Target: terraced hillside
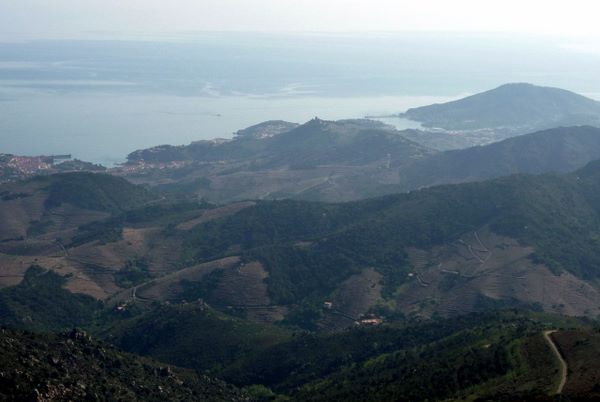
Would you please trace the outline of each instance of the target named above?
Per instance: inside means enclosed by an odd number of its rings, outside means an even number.
[[[101,283],[107,256],[102,255],[102,262],[88,264],[89,261],[79,257],[77,250],[70,251],[72,245],[80,243],[86,232],[94,222],[103,221],[115,214],[153,202],[155,197],[142,188],[133,185],[123,179],[101,174],[79,173],[71,173],[36,178],[21,182],[5,184],[1,188],[2,197],[0,201],[0,260],[2,260],[2,271],[0,275],[0,284],[6,286],[18,283],[32,263],[56,270],[63,275],[72,275],[68,285],[74,291],[83,291],[95,297],[104,298],[111,289],[104,289],[105,282]],[[105,241],[115,234],[104,231]],[[96,236],[94,240],[102,240],[103,236]],[[84,253],[89,260],[91,253]]]
[[[570,176],[517,176],[481,183],[439,187],[412,193],[346,204],[312,204],[288,201],[258,204],[230,217],[199,226],[184,235],[186,248],[193,251],[191,260],[208,261],[227,255],[241,255],[244,262],[260,261],[270,275],[265,278],[272,306],[291,306],[291,318],[323,323],[323,318],[332,315],[322,306],[325,301],[333,301],[334,310],[341,305],[340,289],[351,294],[369,280],[345,282],[373,268],[380,276],[381,296],[365,297],[365,304],[355,311],[381,311],[384,315],[405,314],[430,315],[435,313],[448,315],[499,307],[524,307],[574,315],[594,316],[598,313],[599,295],[594,280],[598,275],[594,239],[598,229],[597,191],[599,187],[597,162]],[[352,308],[340,312],[353,318]],[[294,307],[299,303],[304,309]]]
[[[297,400],[359,400],[366,391],[385,401],[399,394],[406,399],[451,399],[546,398],[556,389],[558,365],[542,334],[544,330],[573,327],[590,327],[589,321],[571,320],[533,313],[491,312],[511,308],[593,317],[598,316],[598,255],[595,247],[600,227],[600,162],[568,175],[512,176],[485,182],[445,186],[357,202],[334,204],[293,201],[259,201],[217,206],[199,202],[150,198],[122,209],[106,208],[99,220],[77,223],[68,216],[59,232],[30,232],[25,239],[2,241],[1,269],[13,278],[0,289],[0,322],[13,327],[59,331],[78,325],[127,350],[170,363],[205,371],[262,396],[277,394]],[[79,213],[65,201],[58,204],[42,202],[41,214],[60,207],[66,213]],[[561,330],[553,335],[560,347],[576,350],[583,343],[560,343]],[[35,247],[31,244],[50,244],[56,233],[64,237],[53,248]],[[593,382],[581,368],[582,383]],[[20,194],[16,183],[9,194]],[[564,392],[575,386],[567,380]],[[570,363],[576,368],[580,356]]]
[[[259,323],[279,323],[308,329],[341,330],[370,317],[375,320],[454,315],[490,309],[513,307],[595,317],[600,311],[600,296],[596,283],[600,258],[595,246],[600,227],[600,163],[594,163],[570,175],[514,176],[478,183],[437,187],[409,193],[343,204],[327,204],[296,201],[246,202],[219,207],[203,203],[159,201],[122,211],[106,212],[110,217],[75,227],[61,241],[58,232],[32,234],[26,239],[1,242],[4,284],[15,286],[31,264],[52,270],[65,278],[64,288],[105,301],[109,307],[152,306],[156,303],[204,302],[221,311],[237,314]]]

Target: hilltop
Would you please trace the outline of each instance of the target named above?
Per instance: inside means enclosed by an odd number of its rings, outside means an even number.
[[[504,129],[515,132],[531,131],[560,126],[591,124],[600,124],[600,102],[585,97],[566,90],[549,87],[542,87],[524,83],[506,84],[494,89],[455,101],[410,109],[401,116],[421,122],[427,127],[434,127],[449,130],[460,130]]]
[[[378,184],[390,182],[395,170],[436,152],[404,137],[392,128],[381,123],[365,120],[326,121],[319,119],[314,119],[302,125],[294,126],[288,123],[270,122],[243,130],[233,140],[196,142],[182,147],[163,146],[137,151],[129,155],[127,164],[113,173],[127,178],[135,183],[154,186],[159,190],[181,194],[195,194],[212,202],[226,202],[249,199],[264,199],[297,198],[327,200],[347,200],[372,196]]]
[[[128,157],[129,166],[138,163],[189,161],[206,163],[217,161],[236,162],[251,158],[254,162],[253,169],[275,168],[304,169],[318,165],[350,164],[356,167],[387,158],[389,153],[395,161],[406,157],[428,152],[425,148],[399,135],[390,127],[378,122],[367,120],[351,120],[329,121],[316,118],[301,125],[276,121],[266,122],[239,131],[233,140],[219,140],[199,141],[186,146],[162,146],[133,152]]]

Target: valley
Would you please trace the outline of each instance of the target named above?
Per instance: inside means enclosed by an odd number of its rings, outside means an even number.
[[[596,342],[600,312],[600,237],[600,129],[588,125],[551,128],[480,146],[441,151],[409,139],[391,127],[369,120],[324,121],[316,118],[302,125],[273,120],[238,132],[233,140],[195,142],[187,146],[161,146],[131,153],[128,164],[103,171],[66,171],[13,178],[0,186],[0,342],[11,353],[0,381],[14,395],[23,396],[22,384],[43,394],[84,395],[77,381],[84,383],[88,391],[143,396],[148,387],[160,388],[174,400],[200,400],[209,394],[216,400],[277,401],[363,400],[366,392],[371,400],[572,400],[597,394],[598,379],[585,368],[599,355]],[[73,364],[81,369],[81,380],[67,380],[44,345],[74,356]],[[59,382],[38,383],[21,373],[34,360],[51,363],[37,364],[40,379],[52,376]],[[134,357],[118,379],[113,370],[130,352]],[[101,354],[100,364],[86,358]],[[108,380],[96,384],[97,375]]]

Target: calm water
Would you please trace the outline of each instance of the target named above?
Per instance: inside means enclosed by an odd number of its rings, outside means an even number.
[[[375,113],[391,113],[419,104],[427,104],[445,99],[438,97],[349,97],[341,98],[319,97],[260,98],[242,97],[186,97],[165,95],[93,94],[38,94],[34,96],[0,103],[0,127],[2,134],[0,145],[3,153],[30,154],[70,153],[79,158],[106,164],[121,162],[126,155],[133,150],[159,144],[187,144],[195,140],[219,137],[229,139],[236,130],[270,119],[279,119],[295,122],[304,122],[316,116],[332,120],[360,117]],[[419,123],[393,119],[401,127],[415,127]],[[31,115],[31,110],[36,110],[35,116]]]
[[[571,50],[578,47],[549,39],[494,36],[435,35],[279,35],[203,34],[167,40],[147,38],[142,41],[45,41],[0,44],[0,152],[23,154],[71,153],[78,158],[108,164],[119,162],[132,150],[160,144],[186,144],[195,140],[230,136],[237,130],[269,119],[281,119],[300,123],[316,116],[326,119],[354,118],[403,112],[408,108],[451,99],[495,87],[507,82],[525,82],[562,87],[584,93],[600,93],[600,55]],[[414,122],[387,120],[401,128],[414,127]]]

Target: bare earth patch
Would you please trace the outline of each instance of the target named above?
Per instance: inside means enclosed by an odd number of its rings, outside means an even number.
[[[537,305],[549,312],[556,312],[576,316],[584,315],[595,316],[600,312],[600,293],[594,287],[569,273],[553,274],[547,267],[535,263],[529,258],[534,252],[533,248],[521,245],[514,239],[499,236],[485,229],[466,234],[459,241],[429,250],[409,249],[408,254],[413,268],[409,282],[402,286],[397,295],[397,305],[402,312],[428,316],[435,312],[445,315],[463,314],[481,309],[484,303],[499,303],[529,305]]]
[[[255,205],[255,202],[246,201],[248,202],[240,202],[236,203],[213,209],[205,210],[202,215],[189,221],[183,222],[177,225],[177,229],[184,230],[189,230],[198,225],[209,221],[223,217],[232,215],[242,210]]]
[[[332,330],[340,330],[355,325],[355,321],[365,314],[381,300],[381,274],[372,268],[368,268],[344,281],[328,301],[331,303],[331,308],[324,310],[325,314],[323,318],[319,321],[319,326],[325,329]]]

